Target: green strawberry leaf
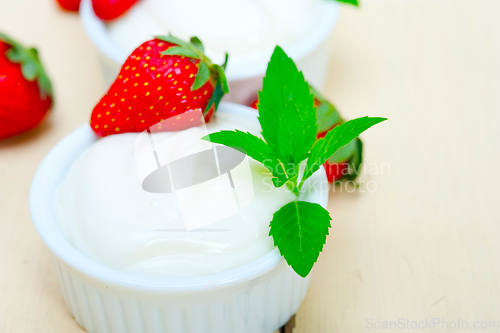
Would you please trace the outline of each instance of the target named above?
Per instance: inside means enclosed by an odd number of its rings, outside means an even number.
[[[354,119],[335,127],[326,134],[326,136],[316,141],[311,150],[311,155],[307,161],[307,164],[301,182],[298,187],[301,188],[305,180],[314,174],[326,160],[327,160],[340,148],[344,146],[359,136],[363,132],[375,125],[388,119],[384,118],[374,117],[363,117],[361,118]]]
[[[337,124],[344,122],[336,108],[325,98],[323,97],[321,93],[314,88],[315,87],[310,86],[310,90],[314,97],[319,103],[316,109],[317,124],[318,128],[318,133],[323,133],[329,130]]]
[[[273,237],[274,245],[277,246],[281,254],[299,276],[306,277],[312,269],[320,254],[326,241],[326,237],[329,233],[331,217],[328,211],[318,204],[302,201],[292,201],[274,213],[273,218],[270,224],[270,231],[269,235]]]
[[[224,67],[221,66],[216,64],[214,64],[210,67],[217,73],[215,74],[219,77],[223,92],[226,94],[230,91],[229,90],[227,79],[224,71]]]
[[[215,110],[217,110],[219,104],[223,96],[229,92],[229,90],[226,76],[223,68],[219,65],[211,64],[209,67],[211,73],[216,79],[216,84],[214,90],[205,110],[205,113],[208,112],[213,104],[215,105]]]
[[[242,150],[250,157],[263,164],[273,175],[277,179],[275,184],[281,184],[280,186],[286,183],[286,179],[284,176],[283,168],[277,159],[272,156],[269,146],[261,139],[250,133],[237,130],[232,131],[222,130],[222,131],[210,134],[202,138],[202,140],[224,145],[230,147],[236,147]]]
[[[177,45],[187,49],[190,49],[192,46],[193,45],[188,42],[184,41],[183,40],[173,36],[170,34],[167,36],[162,35],[160,36],[155,36],[155,38],[164,41],[169,42],[169,43]]]
[[[203,53],[205,52],[203,44],[199,38],[195,36],[192,36],[190,40],[192,45],[194,45],[197,49]]]
[[[339,163],[349,161],[354,155],[358,146],[358,145],[355,139],[344,146],[338,149],[327,161],[329,163]]]
[[[11,46],[11,48],[6,51],[5,55],[11,62],[20,64],[23,77],[27,80],[32,82],[36,80],[40,91],[41,98],[44,99],[48,96],[52,97],[53,95],[52,85],[39,59],[38,53],[35,48],[30,48],[28,49],[4,34],[0,33],[0,40]]]
[[[227,65],[229,57],[228,53],[225,53],[225,58],[224,63],[220,66],[224,69],[222,70],[226,70]]]
[[[26,62],[21,65],[21,68],[23,75],[27,80],[32,81],[38,76],[38,70],[36,65],[31,62]]]
[[[196,90],[200,88],[209,80],[210,76],[210,71],[208,67],[205,62],[200,62],[200,65],[193,84],[191,88],[192,91]]]
[[[363,160],[362,155],[363,146],[362,141],[358,138],[352,141],[356,143],[356,149],[354,154],[350,160],[349,163],[349,173],[341,177],[349,180],[355,180],[358,176],[361,169],[362,161]]]
[[[0,33],[0,40],[8,44],[9,45],[17,47],[20,44],[16,42],[16,41],[12,39],[8,36],[2,33]]]
[[[198,54],[187,48],[186,48],[179,46],[173,46],[162,52],[160,53],[163,55],[172,55],[185,56],[191,58],[199,59],[200,57]]]
[[[305,80],[303,74],[299,71],[294,63],[278,45],[275,49],[267,68],[266,75],[263,81],[263,87],[259,94],[259,120],[261,124],[263,136],[273,152],[277,155],[279,154],[279,135],[280,121],[288,103],[292,99],[300,113],[304,129],[304,141],[305,149],[309,151],[316,139],[316,119],[313,96],[310,92],[308,84]]]
[[[222,85],[219,78],[218,78],[211,97],[208,102],[204,112],[204,114],[207,114],[210,110],[212,106],[213,104],[216,111],[223,97],[225,93],[224,93]]]

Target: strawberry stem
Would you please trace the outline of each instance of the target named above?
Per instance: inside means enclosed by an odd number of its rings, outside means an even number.
[[[35,48],[26,48],[19,43],[4,34],[0,33],[0,40],[11,47],[6,51],[5,55],[11,62],[20,64],[22,73],[24,78],[29,81],[32,82],[36,80],[43,100],[47,96],[52,97],[53,95],[52,85],[39,59],[38,53]]]

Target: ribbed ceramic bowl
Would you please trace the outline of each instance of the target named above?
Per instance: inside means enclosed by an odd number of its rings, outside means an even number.
[[[328,38],[337,20],[339,6],[337,2],[324,0],[322,12],[314,28],[303,38],[286,49],[289,56],[293,58],[299,68],[303,71],[306,78],[312,85],[321,90],[325,83],[328,71],[329,47]],[[108,84],[112,83],[118,75],[119,70],[129,54],[114,42],[110,36],[104,22],[99,19],[95,14],[90,0],[82,0],[80,10],[81,20],[88,35],[100,52],[104,76]],[[260,63],[254,63],[236,67],[229,64],[226,73],[229,83],[230,92],[225,100],[243,104],[250,104],[256,97],[256,92],[262,87],[262,78],[267,67],[267,60]]]
[[[69,243],[59,228],[51,208],[51,200],[53,193],[79,155],[97,140],[89,125],[84,125],[70,134],[54,147],[41,164],[33,180],[30,196],[30,206],[33,222],[42,239],[51,251],[55,268],[63,296],[70,311],[81,326],[92,333],[272,333],[287,322],[298,309],[305,296],[310,280],[299,276],[287,265],[276,249],[253,262],[232,270],[208,276],[192,278],[159,278],[126,273],[103,265],[82,254]],[[236,113],[255,120],[257,112],[247,107],[223,101],[218,112]],[[306,193],[302,199],[318,203],[326,207],[328,199],[328,186],[320,186],[318,192]],[[325,171],[321,169],[310,180],[317,182],[327,183]]]

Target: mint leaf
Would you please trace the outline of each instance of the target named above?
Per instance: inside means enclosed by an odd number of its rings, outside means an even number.
[[[304,127],[304,145],[306,150],[310,150],[316,139],[316,117],[313,97],[309,90],[308,84],[305,80],[303,74],[299,72],[292,59],[287,56],[283,49],[278,46],[275,49],[267,68],[266,75],[263,81],[263,87],[259,94],[259,120],[261,124],[263,137],[277,156],[280,152],[279,143],[279,131],[281,119],[290,100],[292,99],[300,113],[303,129]]]
[[[295,164],[299,163],[308,157],[309,149],[305,144],[305,131],[304,124],[301,119],[297,108],[294,102],[290,100],[281,119],[280,126],[278,133],[279,137],[279,151],[284,163]]]
[[[273,175],[277,179],[273,179],[273,182],[276,187],[279,187],[286,183],[286,178],[282,166],[278,160],[272,156],[269,146],[261,139],[248,132],[244,132],[237,130],[232,131],[226,130],[222,130],[222,131],[209,134],[201,139],[203,140],[231,147],[238,147],[245,151],[246,154],[257,161],[263,164]]]
[[[269,235],[273,237],[274,245],[277,246],[281,254],[296,273],[303,277],[308,275],[322,250],[329,232],[331,218],[328,211],[318,204],[301,201],[293,201],[284,206],[273,215],[273,219],[270,224],[270,231]]]
[[[386,118],[372,117],[363,117],[348,121],[342,124],[337,126],[328,132],[325,137],[317,140],[310,151],[311,155],[308,160],[299,188],[300,189],[305,180],[318,170],[323,163],[327,160],[340,148],[344,146],[359,136],[363,132],[369,128],[383,121],[387,120]]]
[[[270,154],[269,147],[263,140],[248,132],[244,132],[239,130],[221,130],[221,131],[213,133],[203,137],[202,140],[208,141],[214,143],[222,144],[227,146],[238,147],[244,149],[247,155],[251,157],[260,162],[262,162],[266,160]]]
[[[179,46],[173,46],[162,52],[160,53],[163,55],[174,55],[185,56],[191,58],[200,58],[198,54],[187,48]]]
[[[200,62],[200,66],[197,73],[193,84],[191,88],[192,91],[196,90],[200,88],[209,80],[210,76],[210,72],[208,67],[204,62]]]

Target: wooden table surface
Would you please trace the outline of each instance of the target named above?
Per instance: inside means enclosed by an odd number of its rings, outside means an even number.
[[[409,326],[436,318],[448,323],[409,331],[454,332],[453,325],[490,325],[484,332],[496,332],[494,325],[500,321],[500,196],[498,190],[500,183],[500,0],[364,0],[360,10],[344,6],[332,37],[332,56],[326,93],[347,118],[367,115],[388,117],[389,121],[363,134],[366,162],[358,191],[348,185],[332,189],[329,207],[334,219],[328,242],[315,269],[308,295],[297,315],[295,333],[371,332],[385,321],[397,321]],[[60,332],[64,333],[83,332],[66,309],[53,272],[48,250],[38,236],[31,222],[28,206],[29,186],[34,173],[44,156],[60,139],[88,120],[91,109],[105,91],[95,49],[85,34],[77,16],[58,11],[53,0],[0,0],[0,30],[38,47],[53,81],[57,100],[50,119],[32,133],[0,143],[0,333]],[[383,332],[406,331],[400,328]]]

